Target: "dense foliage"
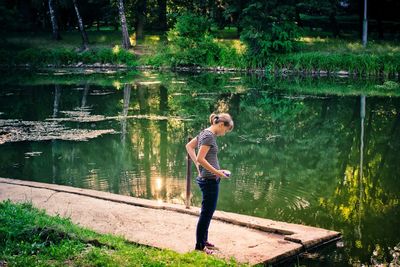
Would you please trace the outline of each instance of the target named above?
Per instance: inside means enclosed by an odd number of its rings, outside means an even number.
[[[241,37],[242,39],[248,46],[247,54],[250,60],[252,65],[264,66],[270,59],[270,54],[274,52],[285,53],[294,51],[297,45],[296,41],[300,36],[300,31],[295,22],[295,14],[294,1],[290,0],[288,1],[252,1],[243,11],[243,17],[242,21],[243,31]]]
[[[216,23],[219,28],[227,27],[237,27],[239,36],[249,21],[260,23],[278,21],[276,22],[291,21],[296,22],[298,26],[318,30],[325,34],[336,36],[347,34],[351,32],[360,32],[363,9],[363,1],[353,0],[340,1],[336,0],[299,0],[269,1],[253,0],[249,1],[241,0],[208,1],[196,0],[192,1],[140,0],[125,0],[127,21],[131,31],[143,26],[147,30],[165,30],[173,27],[178,17],[187,11],[204,16]],[[0,2],[0,20],[2,29],[9,31],[50,31],[51,27],[48,1],[27,0],[22,2],[14,0]],[[368,0],[368,7],[369,31],[377,34],[379,38],[399,38],[398,26],[399,17],[396,11],[400,9],[400,2],[391,0]],[[79,0],[78,4],[84,23],[88,29],[93,28],[108,27],[118,29],[119,25],[118,13],[116,0]],[[60,31],[71,31],[77,28],[78,24],[72,1],[62,0],[53,0]],[[266,25],[260,32],[271,30],[271,25]]]
[[[239,66],[240,59],[237,52],[234,48],[228,46],[223,43],[217,41],[210,30],[212,25],[210,20],[205,17],[191,13],[186,13],[178,18],[174,28],[168,31],[168,46],[163,49],[160,49],[160,53],[153,58],[149,59],[149,63],[153,65],[161,65],[165,64],[173,66],[215,66],[219,65],[228,66]]]
[[[76,1],[87,35],[80,26],[83,42],[82,50],[76,50],[80,41],[70,42],[71,33],[79,29],[73,1],[61,0],[52,0],[53,14],[50,10],[49,1],[30,0],[23,3],[15,0],[0,2],[0,28],[1,36],[0,51],[2,64],[48,64],[103,63],[137,65],[137,59],[132,52],[119,51],[118,45],[132,43],[136,54],[145,55],[139,63],[157,66],[198,66],[207,67],[264,68],[268,71],[286,69],[308,71],[322,70],[327,71],[351,71],[357,74],[393,74],[399,72],[399,49],[394,45],[399,38],[399,18],[394,10],[400,9],[400,1],[384,0],[381,4],[376,0],[368,0],[368,33],[371,40],[363,51],[353,49],[354,43],[360,40],[364,4],[354,0],[341,1],[337,0],[284,0],[280,1],[242,0],[206,1],[126,0],[122,1],[110,0],[93,1],[89,0]],[[347,47],[345,51],[338,51],[337,46],[330,50],[321,48],[315,40],[320,39],[332,43],[333,38],[339,37],[346,42]],[[158,41],[147,46],[140,41],[145,39],[144,32],[157,37]],[[121,22],[118,7],[119,2],[125,3],[126,23]],[[385,40],[382,46],[386,46],[383,52],[377,51],[373,40]],[[39,47],[32,37],[37,35],[44,36],[40,42],[46,41],[44,47]],[[122,43],[120,31],[125,24],[130,32],[124,31]],[[313,44],[311,52],[306,46]],[[309,43],[303,38],[312,38]],[[59,26],[55,34],[55,24]],[[57,41],[50,41],[51,36]],[[123,45],[127,50],[130,46]]]

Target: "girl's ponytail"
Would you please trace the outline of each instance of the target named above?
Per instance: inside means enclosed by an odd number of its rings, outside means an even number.
[[[209,118],[210,124],[212,125],[216,123],[218,123],[218,118],[219,118],[217,114],[213,113],[212,113]]]
[[[229,126],[231,131],[233,129],[234,125],[232,118],[228,113],[220,113],[218,114],[212,113],[209,118],[210,122],[211,125],[216,124],[223,121],[225,126]]]

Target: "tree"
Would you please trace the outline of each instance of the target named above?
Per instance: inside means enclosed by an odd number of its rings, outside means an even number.
[[[131,44],[128,31],[125,13],[123,0],[118,0],[118,8],[121,25],[122,31],[122,45],[124,49],[128,49],[131,48]]]
[[[52,36],[54,40],[61,40],[61,35],[60,37],[59,31],[56,14],[53,4],[55,2],[52,0],[48,0],[49,11],[51,20],[52,28]]]
[[[72,0],[77,17],[78,21],[79,28],[81,33],[83,45],[83,49],[86,50],[89,48],[88,45],[88,39],[84,26],[83,21],[78,8],[77,1],[78,0]]]
[[[147,1],[145,0],[140,0],[137,2],[136,9],[136,18],[137,16],[136,23],[136,38],[137,40],[142,39],[144,38],[143,34],[144,24],[145,26],[146,12],[146,7]]]
[[[329,23],[330,29],[334,37],[338,37],[340,32],[339,27],[337,20],[337,15],[340,4],[338,0],[299,0],[297,6],[299,11],[309,15],[326,16],[329,18]]]
[[[157,0],[158,2],[158,6],[159,10],[158,15],[159,26],[160,30],[167,30],[167,4],[166,0]]]
[[[273,1],[268,1],[252,0],[243,10],[240,23],[243,27],[243,31],[241,34],[241,38],[248,46],[247,54],[252,66],[257,67],[265,65],[268,61],[271,53],[283,53],[290,52],[296,49],[296,40],[300,35],[300,30],[295,23],[296,19],[295,0]]]
[[[230,0],[226,1],[224,13],[226,19],[233,25],[237,27],[237,34],[240,36],[242,30],[242,26],[240,22],[240,19],[242,15],[243,9],[244,9],[246,5],[246,1],[242,0]]]
[[[364,0],[364,4],[363,21],[363,30],[362,39],[363,47],[365,48],[367,44],[367,33],[368,29],[367,14],[367,0]]]

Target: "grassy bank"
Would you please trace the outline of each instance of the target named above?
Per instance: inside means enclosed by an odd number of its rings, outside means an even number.
[[[52,217],[35,208],[30,203],[20,204],[14,204],[9,201],[0,202],[0,265],[13,266],[133,266],[237,266],[235,262],[228,263],[210,256],[197,252],[182,254],[167,250],[162,250],[130,243],[122,238],[109,235],[101,235],[73,224],[70,220],[59,217]]]
[[[137,65],[135,56],[129,51],[123,50],[118,45],[113,48],[95,48],[85,51],[81,51],[71,48],[31,48],[15,51],[0,50],[0,64],[11,65],[23,65],[28,64],[31,66],[45,66],[49,64],[57,66],[65,65],[84,64],[95,64],[97,63],[104,64],[108,63],[114,65],[118,65],[123,64],[127,66],[133,66]]]
[[[225,38],[224,32],[218,32],[215,38],[200,41],[199,45],[186,50],[171,44],[163,34],[156,34],[148,35],[130,50],[125,52],[120,46],[120,32],[108,31],[89,32],[90,51],[79,51],[80,41],[79,33],[75,32],[65,33],[61,42],[51,41],[48,34],[21,37],[17,34],[11,34],[5,37],[5,41],[0,48],[0,64],[7,65],[18,65],[29,64],[33,66],[45,66],[49,64],[57,66],[66,65],[105,63],[116,65],[134,66],[141,65],[172,68],[181,67],[220,67],[242,69],[251,69],[260,68],[272,73],[280,70],[303,71],[309,72],[316,71],[323,71],[332,72],[345,71],[359,75],[392,75],[400,73],[400,46],[395,42],[383,42],[370,41],[367,48],[363,48],[359,41],[352,39],[341,39],[313,37],[302,37],[299,41],[299,49],[295,52],[284,54],[272,54],[265,65],[261,66],[252,58],[245,57],[246,46],[239,39]]]
[[[376,75],[385,74],[394,74],[400,72],[400,46],[393,42],[370,42],[367,48],[363,48],[360,42],[348,40],[322,38],[308,38],[306,37],[301,39],[302,45],[302,49],[296,53],[292,53],[276,57],[273,66],[278,69],[287,68],[293,70],[304,70],[306,71],[321,70],[332,72],[344,70],[352,73]]]

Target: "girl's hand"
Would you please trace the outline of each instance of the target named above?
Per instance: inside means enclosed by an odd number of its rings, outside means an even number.
[[[225,170],[219,170],[220,175],[218,176],[221,178],[229,178],[231,173],[229,172],[231,171]]]
[[[195,165],[198,172],[198,176],[201,176],[201,173],[199,167],[199,163],[197,162],[196,161]]]

